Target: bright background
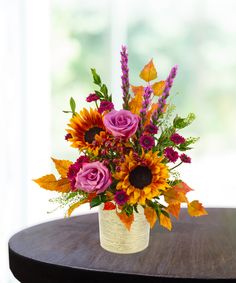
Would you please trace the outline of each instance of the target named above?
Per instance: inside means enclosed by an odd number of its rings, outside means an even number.
[[[73,96],[80,108],[85,106],[84,99],[93,89],[90,67],[95,67],[114,95],[115,104],[120,107],[121,103],[119,53],[121,44],[128,44],[129,52],[130,79],[132,84],[140,83],[138,75],[142,67],[153,57],[157,66],[160,79],[165,79],[174,63],[179,65],[179,72],[172,90],[173,101],[177,106],[179,114],[185,115],[190,111],[196,113],[197,119],[183,134],[202,137],[191,154],[193,164],[183,166],[182,171],[183,178],[196,192],[192,193],[192,198],[198,198],[207,206],[236,207],[236,187],[234,178],[236,154],[236,129],[235,125],[236,111],[236,20],[235,16],[236,1],[232,0],[219,1],[211,0],[112,0],[59,0],[55,1],[41,0],[0,0],[0,172],[0,283],[17,282],[8,270],[7,249],[7,241],[12,234],[25,227],[59,217],[63,217],[63,211],[47,214],[55,207],[48,203],[48,199],[54,195],[37,187],[31,180],[54,170],[49,157],[77,159],[76,152],[64,142],[65,129],[69,116],[61,111],[69,109],[69,98]],[[81,208],[80,213],[86,212],[89,208]]]

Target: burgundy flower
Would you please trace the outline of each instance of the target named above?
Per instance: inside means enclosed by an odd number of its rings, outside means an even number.
[[[158,127],[152,123],[148,124],[145,128],[145,131],[151,134],[157,134],[158,132]]]
[[[191,163],[191,158],[190,157],[183,153],[183,154],[180,155],[180,158],[182,162],[187,163]]]
[[[98,107],[98,111],[99,113],[103,113],[105,111],[109,111],[113,109],[114,109],[114,104],[112,102],[108,101],[104,101],[106,100],[102,101],[101,101],[99,109]]]
[[[65,140],[67,140],[67,141],[72,138],[72,135],[69,133],[68,132],[65,136]]]
[[[178,134],[179,133],[175,133],[171,135],[170,140],[176,144],[176,145],[181,144],[185,142],[185,138]]]
[[[95,93],[93,93],[89,94],[89,95],[86,99],[87,102],[92,102],[97,100],[101,98]]]
[[[84,163],[89,163],[89,158],[86,156],[80,156],[76,161],[76,162],[72,164],[69,168],[67,175],[67,176],[70,181],[71,187],[73,192],[74,191],[76,190],[75,185],[76,181],[75,179],[77,174],[82,167]]]
[[[144,149],[149,150],[153,148],[155,144],[155,139],[151,136],[147,135],[143,135],[139,138],[141,139],[139,140],[141,145]]]
[[[129,198],[125,191],[121,190],[117,191],[116,192],[114,198],[115,202],[119,205],[123,205],[127,202]]]
[[[170,162],[176,162],[179,156],[177,151],[175,151],[172,147],[168,147],[164,150],[164,154],[167,159],[169,159]]]

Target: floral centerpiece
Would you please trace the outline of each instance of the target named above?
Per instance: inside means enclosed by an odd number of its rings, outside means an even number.
[[[172,120],[172,113],[175,109],[174,105],[167,102],[173,82],[177,73],[177,65],[172,68],[166,80],[157,81],[157,72],[152,59],[142,70],[139,75],[146,85],[135,86],[130,85],[129,78],[128,58],[127,49],[123,46],[121,51],[122,87],[123,110],[115,110],[111,95],[95,69],[91,69],[96,90],[87,96],[86,101],[90,103],[94,103],[95,107],[76,112],[76,103],[74,99],[70,99],[70,111],[63,111],[72,115],[67,126],[65,140],[76,150],[75,161],[52,159],[60,176],[58,179],[52,173],[35,180],[42,188],[58,192],[60,196],[53,200],[58,202],[60,207],[67,207],[65,215],[70,216],[74,210],[83,204],[89,203],[91,208],[99,205],[101,214],[106,213],[103,228],[111,222],[111,226],[106,229],[111,232],[115,217],[122,226],[122,233],[128,233],[125,237],[131,237],[132,228],[135,224],[135,219],[141,215],[148,225],[148,229],[153,227],[157,221],[168,230],[172,229],[171,215],[178,219],[181,203],[187,204],[189,216],[199,216],[207,214],[206,210],[198,200],[189,201],[186,194],[192,190],[181,178],[176,168],[182,164],[191,164],[190,156],[185,154],[198,139],[191,137],[183,137],[179,131],[191,124],[195,117],[193,113],[184,118],[177,115]],[[113,218],[106,219],[106,215],[112,215]],[[111,242],[111,235],[107,235],[107,239]],[[134,233],[139,233],[134,226]],[[119,234],[119,245],[122,245]],[[141,230],[145,229],[142,223]],[[115,234],[119,233],[116,227]],[[106,248],[106,244],[101,245]]]

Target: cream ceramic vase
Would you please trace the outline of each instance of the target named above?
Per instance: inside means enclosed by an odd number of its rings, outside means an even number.
[[[101,247],[110,252],[122,254],[129,254],[139,252],[147,248],[149,243],[150,231],[150,226],[145,217],[143,209],[141,206],[138,206],[139,213],[134,212],[134,221],[129,232],[117,215],[115,210],[103,210],[104,204],[99,206],[99,225],[100,243]]]

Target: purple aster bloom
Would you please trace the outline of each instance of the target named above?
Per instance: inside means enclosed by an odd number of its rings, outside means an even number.
[[[163,112],[164,112],[164,108],[166,104],[166,99],[168,98],[170,90],[173,84],[174,78],[175,78],[177,73],[178,67],[176,64],[171,70],[170,73],[165,82],[165,87],[163,92],[161,96],[159,97],[158,102],[158,109],[154,112],[152,116],[152,119],[154,123],[155,125],[157,121]]]
[[[165,157],[171,162],[175,163],[177,160],[179,156],[177,151],[176,151],[171,147],[167,147],[166,149],[165,147],[164,153]]]
[[[100,113],[103,113],[105,111],[109,111],[113,109],[114,109],[114,104],[112,102],[104,100],[105,101],[101,101],[100,106],[98,109],[99,114]]]
[[[141,145],[144,149],[149,150],[153,148],[155,144],[155,140],[153,136],[146,135],[142,135],[140,138],[140,140],[139,140]]]
[[[121,78],[122,82],[122,86],[121,86],[123,93],[123,102],[124,100],[123,107],[124,109],[128,109],[129,107],[128,105],[130,97],[129,90],[130,86],[129,81],[129,76],[128,59],[128,55],[126,46],[122,46],[122,49],[120,53],[121,55],[121,64],[122,74]]]
[[[179,133],[175,133],[171,135],[170,140],[176,144],[176,145],[181,144],[183,144],[185,142],[185,138],[178,134]]]
[[[119,205],[123,205],[127,202],[129,198],[125,191],[121,190],[117,191],[116,192],[114,198],[115,202]]]
[[[92,102],[97,100],[101,98],[95,93],[93,93],[89,94],[89,95],[86,99],[87,102]]]
[[[157,134],[158,132],[158,127],[152,123],[151,123],[145,126],[145,132],[147,132],[151,134]]]
[[[76,190],[75,186],[76,180],[76,176],[79,171],[82,167],[84,163],[89,163],[89,158],[86,156],[80,156],[76,161],[76,162],[71,165],[70,166],[67,175],[67,177],[70,181],[71,187],[73,192],[74,191]]]
[[[183,153],[183,154],[180,155],[180,158],[182,162],[187,163],[191,163],[191,158],[190,157]]]

